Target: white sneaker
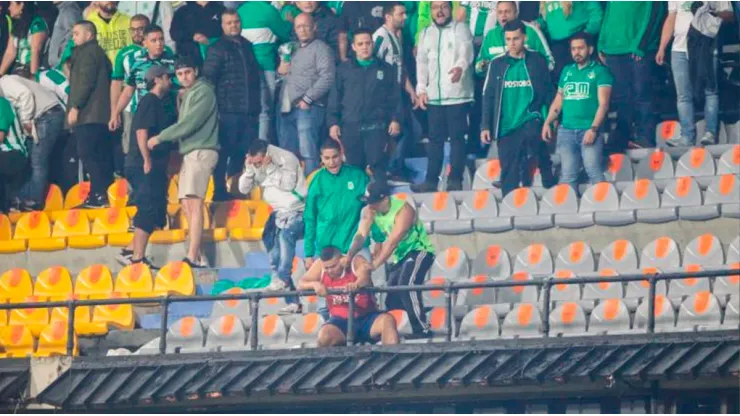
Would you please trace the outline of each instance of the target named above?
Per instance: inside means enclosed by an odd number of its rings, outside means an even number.
[[[277,278],[273,278],[270,284],[264,289],[265,291],[276,292],[287,291],[288,289],[288,285],[284,282],[281,280]]]
[[[705,132],[701,139],[700,140],[700,144],[703,146],[715,145],[715,136],[713,133],[709,132]]]
[[[290,304],[282,308],[278,311],[278,315],[282,315],[301,314],[302,312],[302,305],[297,303],[293,304]]]

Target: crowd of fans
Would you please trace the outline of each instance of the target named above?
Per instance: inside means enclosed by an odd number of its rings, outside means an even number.
[[[90,194],[83,207],[99,208],[107,205],[106,190],[115,177],[125,177],[132,187],[132,203],[137,205],[134,242],[117,256],[122,264],[144,262],[148,235],[165,225],[168,167],[175,145],[182,159],[179,175],[179,196],[189,224],[190,245],[185,260],[193,267],[207,266],[200,252],[205,194],[210,177],[214,176],[216,202],[261,185],[265,200],[275,209],[265,236],[274,272],[273,290],[294,288],[290,277],[296,242],[304,237],[310,289],[324,280],[312,261],[319,252],[324,266],[342,252],[370,271],[382,266],[376,259],[390,260],[395,284],[419,283],[434,256],[425,233],[403,203],[385,194],[387,182],[409,182],[404,160],[423,142],[428,160],[425,181],[410,186],[415,193],[437,191],[448,141],[450,151],[446,190],[462,190],[464,172],[476,158],[498,153],[503,194],[532,183],[533,166],[538,166],[545,187],[561,182],[576,187],[582,169],[592,184],[604,180],[604,155],[634,147],[655,147],[655,66],[670,65],[681,132],[668,146],[710,145],[719,137],[719,56],[722,26],[738,25],[739,2],[314,2],[174,2],[0,2],[5,19],[0,21],[0,211],[41,209],[50,179],[68,185],[84,177],[90,181]],[[416,333],[426,331],[419,295],[395,301],[409,312]],[[694,104],[702,105],[706,128],[701,137],[696,137]],[[554,174],[549,157],[554,150],[561,158],[559,179]],[[368,237],[386,244],[372,255],[366,249]],[[287,313],[302,310],[297,299],[288,299]],[[393,339],[381,324],[372,330],[367,331]],[[375,207],[361,217],[365,203]],[[309,187],[305,177],[317,170]]]

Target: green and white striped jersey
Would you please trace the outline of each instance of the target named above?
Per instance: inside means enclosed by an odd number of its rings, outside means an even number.
[[[17,150],[22,152],[24,156],[28,156],[28,151],[25,142],[25,136],[19,121],[11,104],[5,97],[0,97],[0,130],[6,134],[3,140],[0,144],[0,151],[7,152]]]
[[[147,84],[145,78],[146,73],[151,66],[158,65],[168,68],[172,77],[173,85],[172,89],[170,93],[174,97],[179,87],[174,68],[175,60],[175,54],[166,46],[163,55],[158,58],[151,58],[147,50],[143,48],[126,56],[126,61],[123,65],[126,72],[123,78],[125,85],[135,87],[135,92],[132,97],[131,103],[127,110],[134,113],[141,99],[148,93]],[[171,109],[174,113],[174,100]],[[169,101],[166,105],[170,105]]]
[[[373,33],[373,39],[375,46],[375,54],[377,58],[393,66],[397,69],[397,80],[400,85],[403,78],[403,48],[402,43],[395,34],[394,34],[384,26],[382,26]]]
[[[21,39],[13,37],[13,41],[15,44],[17,52],[16,61],[19,65],[30,65],[31,59],[31,40],[32,35],[42,32],[50,32],[47,25],[43,18],[37,16],[32,21],[28,30],[27,36]],[[44,49],[42,46],[42,53]]]
[[[54,93],[62,106],[63,106],[66,111],[70,88],[68,79],[62,71],[54,69],[39,71],[36,76],[36,82],[43,86]]]

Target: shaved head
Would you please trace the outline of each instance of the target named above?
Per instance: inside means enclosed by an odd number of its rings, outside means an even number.
[[[303,43],[307,43],[311,41],[315,38],[316,26],[315,21],[312,15],[307,13],[301,13],[295,18],[294,23],[294,30],[299,41]]]

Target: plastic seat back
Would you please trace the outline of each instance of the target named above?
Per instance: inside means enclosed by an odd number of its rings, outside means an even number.
[[[705,204],[738,204],[740,200],[740,182],[736,175],[726,174],[713,179],[707,189],[705,196]]]
[[[717,298],[708,290],[695,293],[686,299],[681,305],[678,314],[676,325],[677,328],[691,330],[696,329],[700,330],[709,329],[715,329],[721,326],[721,310]]]
[[[669,237],[659,237],[648,244],[641,252],[641,267],[655,267],[663,269],[679,268],[681,264],[681,257],[680,250],[677,243]]]
[[[675,120],[667,120],[660,123],[656,126],[656,139],[655,141],[658,148],[663,148],[667,147],[666,141],[667,142],[672,139],[678,139],[681,135],[681,127],[679,122]]]
[[[729,264],[733,263],[740,262],[740,234],[731,242],[727,250],[726,263]]]
[[[675,326],[675,313],[670,300],[661,294],[656,294],[655,305],[655,332],[665,332],[674,330]],[[646,331],[648,324],[648,312],[649,303],[646,299],[637,309],[635,316],[634,330]]]
[[[714,176],[716,169],[714,158],[705,148],[696,147],[683,154],[676,165],[675,176],[679,177],[686,176],[694,177],[709,176]]]
[[[543,244],[535,243],[526,247],[518,253],[514,261],[514,271],[526,271],[533,274],[544,275],[553,273],[553,259],[550,250]]]
[[[737,175],[740,174],[740,145],[734,145],[733,148],[726,151],[722,154],[718,160],[717,167],[717,174],[720,175],[729,174],[733,174]]]
[[[399,336],[403,337],[408,336],[412,334],[412,329],[410,325],[408,315],[406,311],[401,309],[395,309],[387,312],[394,318]]]
[[[189,265],[181,261],[177,261],[169,263],[160,269],[155,278],[153,292],[156,294],[163,295],[167,293],[188,296],[195,294],[195,283],[193,273]]]
[[[35,211],[22,215],[17,223],[15,228],[14,239],[35,239],[50,238],[52,229],[48,215],[46,213],[39,211]]]
[[[660,207],[660,194],[655,184],[650,179],[638,179],[629,184],[622,193],[620,204],[620,210],[643,209],[656,209]]]
[[[625,298],[630,298],[634,299],[647,297],[649,294],[649,281],[647,280],[634,281],[627,283]],[[667,293],[666,286],[666,280],[656,281],[656,294],[666,295]],[[645,275],[649,275],[662,273],[659,269],[652,267],[644,267],[641,272]]]
[[[500,181],[501,169],[500,161],[497,159],[488,160],[477,168],[473,182],[473,189],[477,190],[482,189],[488,189],[492,188],[494,183]]]
[[[64,209],[64,197],[61,190],[59,186],[55,184],[50,184],[47,191],[45,199],[44,207],[44,211],[48,212],[53,211],[58,211]]]
[[[34,286],[34,295],[43,298],[54,300],[62,300],[67,298],[67,296],[73,293],[72,279],[69,272],[66,268],[59,266],[53,266],[42,271],[37,277]]]
[[[124,234],[129,232],[130,221],[125,209],[114,207],[106,209],[103,215],[98,215],[94,218],[90,235],[92,235]]]
[[[466,279],[470,276],[469,260],[465,251],[458,247],[453,246],[446,249],[436,257],[431,269],[431,276],[442,276],[450,280],[459,280]]]
[[[602,182],[590,186],[582,196],[580,202],[579,213],[605,212],[618,211],[619,209],[619,195],[613,184],[606,182]]]
[[[674,162],[669,154],[660,150],[656,150],[647,157],[638,162],[636,173],[635,175],[636,179],[669,179],[674,177]]]
[[[211,314],[211,318],[219,318],[226,315],[235,315],[243,320],[248,328],[250,327],[251,319],[249,300],[245,299],[243,300],[223,300],[214,302]],[[233,287],[222,293],[225,294],[236,294],[247,293],[244,289],[237,287]]]
[[[119,272],[116,278],[114,286],[115,291],[123,293],[131,297],[150,297],[154,296],[153,291],[153,280],[150,268],[142,263],[137,263],[125,267]]]
[[[582,298],[585,300],[593,300],[617,298],[622,298],[624,295],[624,291],[623,284],[618,282],[605,282],[591,283],[585,284]],[[616,277],[619,275],[617,270],[607,268],[599,270],[598,275],[604,277]]]
[[[442,307],[435,307],[427,313],[426,321],[429,327],[434,335],[434,338],[440,338],[444,337],[447,333],[447,312],[446,308]]]
[[[221,203],[216,208],[213,219],[214,227],[219,228],[235,229],[236,228],[251,228],[251,213],[249,208],[250,206],[248,202],[235,200]]]
[[[571,270],[576,273],[591,272],[595,270],[595,262],[593,250],[589,244],[584,241],[577,241],[571,243],[559,251],[555,261],[555,270],[560,269]]]
[[[628,182],[633,180],[634,176],[634,170],[630,159],[624,154],[610,154],[608,165],[605,175],[608,182]]]
[[[730,300],[726,305],[722,326],[726,328],[737,329],[740,325],[740,299],[737,296],[730,298]]]
[[[106,265],[96,264],[84,268],[78,275],[75,281],[74,288],[75,295],[85,298],[98,298],[109,295],[114,289],[112,274]]]
[[[628,308],[620,298],[611,298],[604,300],[597,305],[592,312],[589,323],[588,332],[592,334],[605,334],[617,332],[626,332],[630,330],[630,317]]]
[[[599,269],[613,269],[619,272],[629,271],[638,269],[639,265],[638,257],[636,248],[633,243],[627,240],[620,239],[611,243],[601,250],[599,260]]]
[[[244,349],[248,341],[248,332],[240,318],[235,315],[224,315],[212,321],[208,328],[205,347],[213,349],[217,348],[230,349]]]
[[[688,244],[684,250],[684,264],[698,264],[704,266],[722,266],[725,262],[725,256],[721,241],[713,234],[707,233],[695,238]]]
[[[422,203],[418,211],[420,220],[424,222],[440,220],[453,220],[457,219],[458,213],[457,206],[454,199],[446,192],[437,192],[432,197],[431,201]]]
[[[471,340],[489,340],[498,338],[500,331],[497,314],[492,305],[480,305],[475,308],[466,314],[460,324],[459,333],[457,339],[466,341]]]
[[[547,191],[541,200],[539,213],[548,215],[553,214],[574,214],[578,212],[579,206],[578,196],[573,188],[567,184],[558,184]]]
[[[0,343],[4,348],[6,357],[11,358],[20,358],[33,356],[34,350],[34,337],[30,329],[23,325],[10,325],[4,328],[0,328]]]
[[[537,286],[531,286],[517,285],[515,286],[498,288],[496,294],[496,303],[501,304],[505,304],[509,303],[513,304],[518,303],[536,303],[538,298]],[[506,281],[517,282],[525,282],[534,280],[531,274],[524,272],[515,272],[511,277],[506,279]]]
[[[37,350],[35,355],[39,357],[66,356],[67,354],[68,326],[66,322],[58,321],[52,323],[43,330],[39,336]],[[78,355],[77,344],[77,337],[74,335],[73,346],[73,355]]]
[[[729,295],[735,298],[740,297],[740,262],[728,265],[730,268],[735,270],[737,273],[727,276],[716,277],[713,286],[715,295]]]
[[[681,297],[688,296],[703,291],[710,291],[710,283],[708,278],[700,278],[691,278],[670,280],[668,283],[668,294],[671,299],[677,299],[680,303]],[[699,264],[688,264],[684,266],[683,271],[689,273],[701,272],[703,269]]]
[[[486,305],[495,303],[495,288],[474,288],[472,289],[464,289],[459,291],[457,302],[458,305],[471,306]],[[468,281],[471,283],[483,283],[491,281],[486,275],[478,275],[473,277]]]
[[[0,275],[0,303],[10,302],[17,303],[23,299],[33,294],[33,283],[30,275],[28,271],[22,268],[13,268]]]
[[[128,205],[129,197],[129,185],[126,179],[119,178],[114,181],[107,189],[107,194],[109,205],[112,207],[124,208]]]
[[[459,208],[458,219],[462,220],[475,219],[481,219],[494,218],[498,216],[498,204],[492,192],[488,189],[485,189],[472,192],[465,195]]]
[[[541,336],[541,318],[540,313],[536,305],[531,303],[522,303],[514,306],[514,308],[508,313],[504,319],[501,331],[501,336],[507,338],[518,337],[522,338],[529,337],[537,337]]]
[[[667,185],[662,194],[661,207],[665,208],[701,206],[703,199],[701,190],[696,180],[690,177],[678,177]]]
[[[568,335],[582,335],[586,333],[586,318],[585,313],[581,306],[575,302],[565,302],[558,305],[558,307],[550,313],[549,319],[550,327],[550,336],[555,335],[559,336]]]
[[[499,245],[493,244],[480,251],[474,260],[472,274],[475,275],[484,275],[495,278],[504,278],[511,275],[511,263],[509,254],[504,248]]]
[[[324,323],[324,319],[317,313],[313,312],[299,316],[297,320],[292,324],[288,333],[288,337],[287,342],[289,347],[295,348],[308,347],[316,347],[319,331]]]
[[[92,318],[93,323],[102,324],[119,330],[130,331],[134,329],[135,323],[135,318],[132,304],[111,304],[109,305],[99,305],[94,307]],[[129,297],[124,294],[117,292],[112,292],[109,297],[112,299],[119,299]]]
[[[277,349],[286,347],[287,337],[287,325],[280,316],[273,314],[265,316],[259,320],[259,337],[258,339],[260,344],[263,349]]]
[[[205,335],[202,323],[197,317],[191,316],[187,316],[182,318],[169,327],[167,334],[167,352],[176,352],[181,349],[199,349],[204,347],[205,341]]]
[[[17,325],[24,325],[30,329],[32,333],[36,336],[47,326],[50,320],[50,313],[49,308],[43,307],[32,308],[11,309],[8,319],[8,326]],[[23,303],[33,303],[46,301],[45,299],[35,296],[30,296],[22,300]]]
[[[445,291],[441,289],[437,290],[426,291],[422,292],[423,303],[425,307],[437,307],[445,305]],[[430,286],[438,286],[442,288],[448,285],[449,281],[445,278],[440,276],[435,276],[437,277],[432,277],[423,284]]]
[[[530,188],[521,187],[516,189],[505,196],[500,207],[499,214],[500,217],[533,216],[538,215],[539,205],[536,196]]]
[[[551,290],[551,301],[577,301],[581,299],[581,290],[579,284],[572,284],[558,283],[553,286]],[[576,277],[576,275],[573,271],[567,270],[559,270],[555,272],[554,277],[558,279],[572,279]]]
[[[90,181],[85,181],[74,185],[68,190],[64,200],[64,209],[67,210],[76,208],[83,204],[87,199],[90,192]]]

